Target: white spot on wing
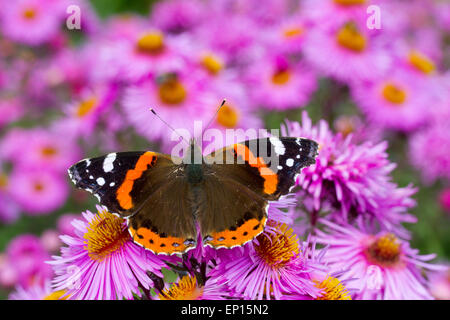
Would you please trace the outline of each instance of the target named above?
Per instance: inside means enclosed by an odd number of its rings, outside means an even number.
[[[290,158],[286,160],[286,164],[288,167],[292,167],[294,163],[294,160],[291,158]]]
[[[273,136],[269,138],[270,141],[274,147],[275,151],[278,155],[284,155],[285,151],[285,147],[283,143],[282,143],[280,139],[274,136]]]
[[[108,172],[112,171],[114,167],[113,162],[115,161],[116,157],[116,153],[109,153],[105,158],[103,164],[103,168],[104,172]]]
[[[105,179],[101,177],[100,177],[96,179],[96,182],[101,186],[103,186],[105,183]]]

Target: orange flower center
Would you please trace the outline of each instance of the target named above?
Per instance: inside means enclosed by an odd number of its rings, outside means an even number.
[[[41,149],[41,151],[42,155],[47,158],[50,158],[54,156],[58,153],[58,150],[55,148],[51,146],[46,146]]]
[[[431,73],[435,70],[435,66],[433,62],[426,56],[416,51],[411,51],[408,57],[409,62],[418,70],[426,74],[430,74]]]
[[[187,93],[185,88],[181,82],[175,77],[169,77],[163,81],[159,86],[158,91],[161,101],[167,105],[175,106],[180,104],[185,101]]]
[[[8,179],[6,175],[0,173],[0,189],[5,189],[8,184]]]
[[[317,281],[313,281],[316,283],[316,287],[323,290],[321,295],[315,299],[318,300],[352,300],[350,295],[344,285],[336,278],[330,276],[321,282]]]
[[[334,4],[335,3],[339,5],[346,6],[361,5],[366,3],[366,0],[334,0]]]
[[[397,263],[400,259],[400,244],[394,234],[388,234],[376,238],[370,246],[366,250],[366,255],[368,259],[376,264],[384,266],[389,266]]]
[[[85,116],[91,112],[93,110],[97,103],[97,99],[95,98],[91,98],[86,100],[85,100],[80,103],[76,111],[76,115],[80,118],[84,117]]]
[[[209,54],[203,57],[201,61],[202,66],[211,74],[214,75],[218,74],[223,68],[223,62],[217,57],[213,55]]]
[[[137,50],[142,53],[151,54],[149,55],[154,55],[158,54],[162,52],[164,48],[164,37],[162,33],[157,31],[153,31],[155,32],[150,32],[146,33],[138,39],[137,44]]]
[[[400,105],[404,103],[406,99],[406,92],[403,90],[398,86],[392,83],[387,83],[383,88],[382,93],[384,98],[391,103],[396,105]]]
[[[351,23],[347,23],[339,30],[336,37],[338,44],[347,49],[356,52],[360,52],[364,51],[367,45],[367,41],[365,37],[360,33],[355,24]]]
[[[229,105],[228,104],[224,104],[220,109],[218,113],[217,120],[218,123],[227,128],[234,128],[237,124],[239,119],[239,115],[236,109]]]
[[[290,27],[283,30],[283,35],[287,38],[292,38],[297,37],[303,34],[304,32],[303,28],[301,27]]]
[[[85,247],[90,257],[95,260],[101,261],[106,257],[114,252],[118,251],[130,238],[126,225],[124,224],[124,220],[106,211],[102,211],[95,216],[90,223],[84,236],[86,247]]]
[[[258,244],[254,246],[257,253],[269,266],[278,268],[283,267],[286,263],[290,261],[292,257],[299,253],[298,238],[293,232],[293,230],[284,224],[277,224],[275,227],[275,233],[269,232],[257,236]]]
[[[161,300],[196,300],[201,296],[203,292],[203,288],[200,288],[197,284],[196,278],[189,275],[182,278],[179,282],[174,284],[168,289],[164,289],[159,296]]]
[[[33,187],[36,192],[40,192],[44,190],[45,187],[44,186],[41,182],[35,182],[33,186]]]
[[[28,20],[31,20],[35,18],[37,14],[36,10],[33,8],[26,8],[22,13],[24,18]]]
[[[289,82],[291,75],[289,71],[290,70],[278,70],[280,71],[276,71],[272,76],[272,82],[276,85],[283,85]]]
[[[64,290],[60,290],[51,293],[43,298],[43,300],[66,300],[70,297],[66,296],[63,297],[63,296],[66,292]]]

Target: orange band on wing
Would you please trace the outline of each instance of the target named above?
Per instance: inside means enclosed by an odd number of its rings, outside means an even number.
[[[156,233],[144,227],[140,227],[136,230],[129,226],[129,230],[132,236],[134,242],[139,244],[145,248],[150,250],[157,255],[161,253],[166,254],[181,253],[187,250],[188,248],[194,245],[186,245],[184,242],[186,239],[174,237],[162,237]]]
[[[244,222],[243,224],[234,230],[227,230],[211,234],[212,239],[204,243],[209,244],[215,247],[224,247],[231,248],[235,246],[240,246],[249,241],[253,239],[261,233],[264,229],[266,221],[265,217],[260,220],[253,218]]]
[[[258,168],[259,173],[263,177],[264,181],[264,192],[267,194],[273,194],[277,190],[278,182],[278,178],[277,174],[270,169],[264,161],[263,157],[255,157],[254,155],[248,147],[242,144],[235,144],[234,147],[236,154],[240,156],[252,167]]]
[[[133,207],[133,203],[130,194],[133,188],[134,181],[142,176],[143,172],[147,170],[148,166],[152,164],[152,162],[156,161],[156,157],[155,153],[148,151],[139,157],[134,169],[128,170],[125,179],[117,190],[116,197],[117,195],[117,200],[122,208],[128,210]]]

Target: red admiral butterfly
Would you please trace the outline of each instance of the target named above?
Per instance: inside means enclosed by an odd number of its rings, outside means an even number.
[[[143,152],[118,152],[95,158],[82,160],[67,170],[76,187],[92,192],[109,211],[127,219],[129,232],[135,242],[157,254],[183,253],[196,246],[197,227],[199,227],[204,244],[217,248],[224,247],[229,248],[240,246],[253,239],[263,231],[265,226],[269,201],[273,201],[288,193],[295,183],[295,177],[302,168],[315,163],[318,147],[316,142],[303,138],[281,137],[271,137],[241,142],[216,151],[204,157],[199,146],[192,140],[184,158],[175,158],[169,155],[149,151]]]

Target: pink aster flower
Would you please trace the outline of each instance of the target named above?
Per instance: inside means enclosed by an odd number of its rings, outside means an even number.
[[[60,8],[55,1],[45,0],[46,1],[32,0],[19,0],[11,2],[5,3],[1,12],[0,18],[3,35],[15,41],[31,45],[38,45],[49,41],[59,32],[62,21],[63,13],[59,10]]]
[[[11,264],[6,254],[1,252],[0,257],[0,285],[5,288],[15,287],[14,286],[18,280],[18,276],[16,268]]]
[[[291,122],[286,122],[286,126],[282,128],[282,135],[309,138],[319,143],[319,154],[315,165],[303,169],[296,183],[301,187],[299,195],[303,197],[307,195],[313,199],[312,210],[317,213],[328,204],[335,208],[340,214],[334,218],[347,221],[350,215],[373,223],[377,223],[387,230],[395,230],[405,236],[407,234],[401,225],[402,222],[416,222],[414,216],[407,214],[407,210],[415,205],[415,201],[410,197],[416,190],[410,186],[399,188],[392,180],[391,173],[396,165],[388,160],[387,147],[387,142],[374,143],[369,141],[359,144],[354,144],[351,134],[344,138],[341,134],[334,135],[325,121],[320,121],[318,125],[313,125],[305,111],[302,116],[302,124]]]
[[[450,150],[450,145],[449,124],[444,120],[416,133],[410,137],[409,144],[409,157],[410,161],[420,172],[424,182],[430,184],[438,179],[446,180],[450,179],[450,154],[448,150]]]
[[[0,102],[0,128],[2,128],[13,122],[18,120],[23,116],[24,112],[22,104],[17,100],[19,99],[1,99]]]
[[[6,158],[16,165],[23,167],[48,170],[59,173],[66,172],[67,168],[77,160],[80,156],[80,151],[77,145],[73,139],[68,139],[68,137],[53,129],[36,128],[27,130],[11,132],[9,139],[15,139],[10,142],[16,142],[12,147],[18,150],[11,150],[11,157]],[[24,149],[25,144],[27,147]]]
[[[53,274],[52,269],[44,262],[50,258],[48,253],[42,245],[38,237],[30,234],[24,234],[13,239],[7,246],[6,251],[9,264],[14,266],[17,278],[18,284],[25,288],[35,284],[42,285],[47,280],[51,278]]]
[[[42,284],[36,284],[29,287],[25,288],[21,286],[17,286],[15,291],[11,293],[8,298],[10,300],[66,300],[62,296],[64,295],[64,291],[54,291],[52,290],[50,281],[49,280]]]
[[[448,188],[440,192],[439,197],[439,202],[441,206],[442,209],[448,212],[450,212],[450,188]]]
[[[440,300],[450,300],[450,268],[448,262],[445,269],[429,273],[429,283],[430,291],[434,298]]]
[[[14,169],[10,176],[9,180],[11,185],[11,196],[28,215],[38,215],[49,214],[53,211],[61,207],[66,201],[68,194],[68,185],[64,177],[57,174],[49,170],[38,170],[19,167]]]
[[[204,126],[211,119],[217,106],[220,101],[215,101],[209,92],[204,90],[197,78],[190,75],[188,71],[184,71],[180,73],[170,73],[150,78],[138,84],[127,89],[124,95],[123,103],[123,107],[127,117],[138,133],[152,141],[162,139],[169,142],[172,133],[165,125],[150,112],[150,108],[154,108],[161,118],[168,122],[174,129],[184,129],[193,136],[194,134],[194,121],[203,121]]]
[[[320,71],[324,74],[340,81],[347,82],[373,80],[385,74],[389,70],[392,60],[384,44],[379,41],[369,34],[367,27],[360,22],[351,20],[344,23],[334,26],[329,30],[325,28],[317,28],[308,32],[305,42],[303,51],[307,60]]]
[[[255,106],[261,106],[267,109],[283,110],[293,108],[303,107],[307,104],[318,85],[317,78],[314,72],[301,62],[293,62],[282,56],[265,58],[252,67],[253,71],[250,71],[249,82],[250,95]]]
[[[357,104],[367,116],[369,122],[387,129],[394,129],[408,132],[418,128],[425,123],[429,117],[429,113],[427,110],[434,99],[430,92],[412,80],[410,75],[406,72],[399,70],[393,72],[370,83],[354,82],[351,87],[352,96]]]
[[[6,224],[10,224],[14,222],[18,219],[21,210],[19,206],[16,202],[11,199],[11,186],[9,182],[9,176],[4,173],[0,170],[0,221]]]
[[[312,272],[320,270],[323,266],[317,263],[311,258],[309,249],[298,242],[298,238],[287,225],[275,223],[269,221],[265,231],[251,243],[242,248],[230,249],[234,252],[227,252],[221,257],[217,266],[211,273],[211,277],[217,277],[218,281],[226,283],[233,295],[241,295],[246,299],[279,299],[286,294],[302,294],[317,297],[321,291],[315,285],[311,277]]]
[[[133,294],[141,296],[140,287],[147,291],[153,286],[153,282],[146,273],[150,272],[162,278],[161,268],[166,264],[156,256],[133,242],[127,228],[125,220],[111,214],[104,208],[97,206],[98,214],[94,214],[88,211],[82,214],[84,220],[75,220],[71,223],[76,230],[76,236],[62,235],[61,239],[67,246],[61,248],[61,256],[54,256],[52,261],[48,262],[53,265],[56,275],[53,281],[53,290],[65,290],[67,295],[70,299],[93,300],[133,299]]]
[[[170,1],[158,2],[152,7],[151,20],[157,27],[165,31],[173,33],[180,33],[188,31],[201,23],[205,17],[206,14],[205,5],[202,1],[194,0],[168,0]]]
[[[354,279],[351,285],[360,290],[354,298],[363,300],[382,299],[390,300],[405,299],[412,300],[433,299],[427,287],[427,282],[421,271],[439,270],[443,267],[426,262],[436,257],[434,254],[426,255],[419,255],[417,250],[410,248],[408,242],[400,239],[391,233],[381,232],[372,234],[364,230],[359,230],[348,224],[341,226],[320,218],[320,222],[330,229],[326,232],[317,229],[317,241],[329,246],[324,258],[328,263],[336,269],[349,269],[346,275]]]

